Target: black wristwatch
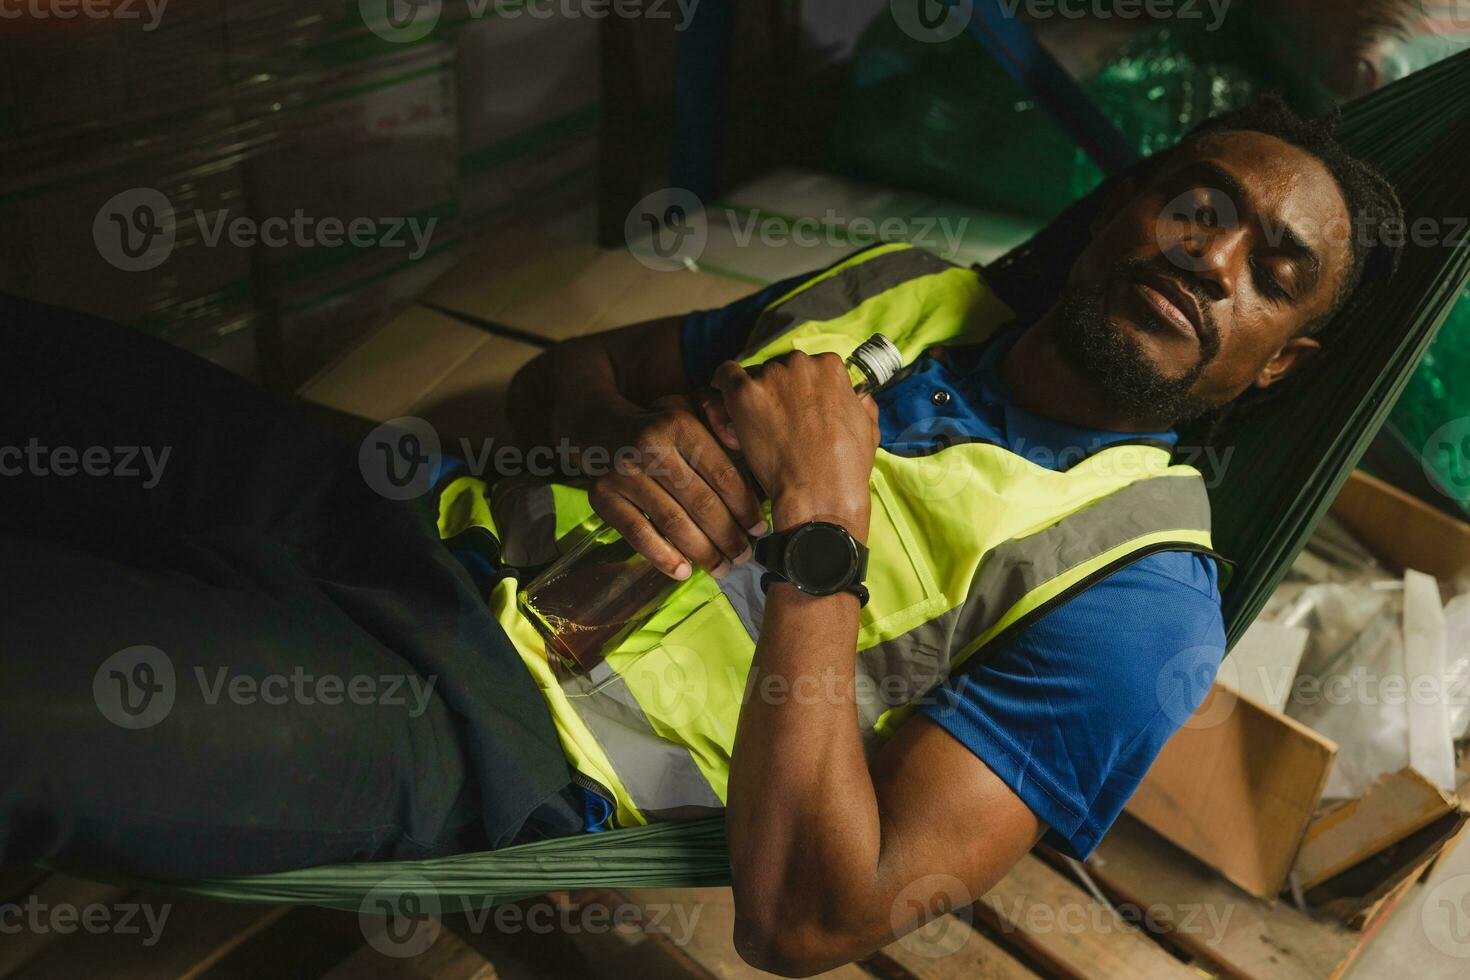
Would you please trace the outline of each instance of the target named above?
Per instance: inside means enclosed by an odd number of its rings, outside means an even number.
[[[758,539],[753,556],[767,571],[760,581],[764,592],[775,582],[787,582],[808,595],[827,596],[846,591],[855,594],[864,606],[868,600],[868,591],[862,583],[867,571],[868,549],[854,538],[846,528],[834,523],[813,521]]]

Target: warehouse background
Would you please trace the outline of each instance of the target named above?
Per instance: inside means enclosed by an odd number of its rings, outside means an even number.
[[[411,414],[430,420],[445,440],[505,432],[499,398],[511,373],[553,342],[622,323],[724,304],[780,277],[825,266],[861,243],[848,239],[800,248],[738,243],[742,223],[924,216],[961,232],[947,259],[985,263],[1018,242],[1098,178],[1097,170],[975,44],[929,45],[901,35],[884,0],[707,0],[733,37],[690,41],[676,0],[642,0],[643,17],[594,19],[563,0],[307,0],[171,0],[155,23],[141,0],[101,0],[110,17],[0,19],[0,291],[97,314],[167,339],[276,390],[369,424]],[[1470,753],[1440,787],[1401,772],[1359,796],[1394,814],[1386,830],[1373,807],[1359,806],[1361,834],[1322,848],[1364,859],[1335,891],[1302,887],[1300,838],[1338,825],[1320,805],[1335,746],[1257,690],[1260,702],[1167,755],[1101,854],[1086,870],[1046,852],[1027,859],[993,896],[914,943],[895,945],[844,976],[868,977],[1171,975],[1312,976],[1376,976],[1438,935],[1467,950],[1455,916],[1428,932],[1447,882],[1468,881],[1470,854],[1451,850],[1467,823]],[[303,908],[242,908],[182,901],[162,951],[29,934],[0,946],[0,976],[70,976],[131,966],[137,975],[368,975],[384,966],[355,917]],[[418,975],[521,975],[749,976],[729,945],[728,892],[555,894],[542,904],[585,908],[694,903],[704,916],[691,940],[672,945],[644,927],[599,935],[510,936],[452,927],[436,950],[458,966],[417,962]],[[1377,459],[1399,488],[1356,474],[1333,511],[1344,526],[1300,560],[1301,582],[1347,576],[1367,591],[1388,592],[1405,568],[1437,576],[1447,599],[1470,583],[1470,532],[1460,499],[1422,484],[1423,460],[1388,448]],[[1185,123],[1249,98],[1255,83],[1215,38],[1208,58],[1182,56],[1179,32],[1161,31],[1102,58],[1084,37],[1050,37],[1059,56],[1140,149],[1169,146]],[[665,271],[627,222],[659,188],[691,188],[709,207],[698,261]],[[1464,388],[1447,385],[1470,344],[1441,341],[1421,371],[1421,402],[1439,413],[1411,441],[1416,453],[1437,426],[1465,416]],[[35,894],[77,906],[147,893],[19,868],[0,874],[0,899]],[[1114,910],[1161,906],[1180,916],[1201,908],[1234,910],[1227,934],[1111,928]],[[1308,639],[1296,622],[1238,650],[1294,668]],[[1030,913],[1055,908],[1101,916],[1110,929],[1037,929]],[[287,228],[300,217],[313,231],[291,230],[280,245],[234,237],[231,227]],[[1442,333],[1470,339],[1470,299]],[[969,943],[955,957],[933,955],[935,936]],[[1197,790],[1207,764],[1215,795]],[[26,0],[54,12],[68,0]],[[366,221],[359,243],[344,233]]]
[[[8,19],[0,33],[0,214],[0,289],[137,326],[276,388],[292,389],[348,344],[443,273],[477,232],[528,217],[545,226],[561,220],[590,236],[606,90],[622,89],[626,124],[602,158],[624,184],[668,174],[681,12],[674,0],[648,5],[650,16],[611,23],[570,4],[536,0],[444,0],[429,30],[399,31],[352,0],[309,3],[173,0],[155,14],[140,1],[108,0],[112,17]],[[827,0],[806,5],[807,41],[790,17],[773,22],[788,35],[778,42],[764,13],[793,4],[753,3],[739,17],[741,29],[768,35],[736,50],[765,52],[738,65],[732,160],[736,174],[758,169],[763,145],[799,149],[770,131],[752,140],[749,127],[774,121],[764,110],[779,87],[770,61],[807,46],[805,97],[831,104],[836,83],[822,69],[849,52],[880,3]],[[125,205],[141,190],[158,191],[173,208],[175,233],[168,261],[122,269],[93,238],[113,231],[93,221],[110,200]],[[380,224],[382,245],[319,243],[268,247],[212,237],[221,221],[289,219],[298,213],[312,221],[370,219]],[[417,249],[405,226],[432,227],[426,251]],[[606,49],[627,57],[612,71],[602,67]],[[402,222],[406,247],[389,240],[393,222]]]
[[[151,30],[141,3],[137,18],[8,22],[0,41],[0,223],[7,231],[0,255],[0,289],[97,314],[154,333],[276,387],[291,388],[393,307],[415,295],[445,269],[471,231],[534,209],[543,220],[592,201],[603,83],[596,20],[526,12],[521,5],[491,7],[477,20],[462,2],[445,4],[433,30],[417,40],[398,40],[366,23],[357,3],[247,3],[240,0],[173,0]],[[314,220],[372,218],[386,237],[394,220],[433,228],[425,250],[391,244],[356,248],[352,243],[255,247],[204,238],[223,220],[289,218],[299,212]],[[115,194],[155,189],[174,207],[176,234],[169,260],[138,272],[118,268],[94,243],[94,216]]]

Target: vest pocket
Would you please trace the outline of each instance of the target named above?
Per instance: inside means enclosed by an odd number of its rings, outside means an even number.
[[[872,501],[868,546],[870,552],[867,585],[871,599],[861,613],[858,648],[863,649],[900,635],[944,610],[944,597],[926,557],[927,550],[919,546],[905,511],[879,465],[875,466],[870,482]]]
[[[718,592],[672,628],[654,645],[638,652],[616,651],[590,676],[563,678],[562,687],[570,704],[602,746],[635,806],[649,819],[664,820],[706,815],[722,808],[728,777],[729,759],[754,648],[732,607]]]
[[[619,671],[655,725],[686,738],[692,729],[698,729],[706,737],[721,741],[726,734],[733,741],[734,725],[755,648],[729,601],[718,593],[664,635],[660,643],[613,666]]]

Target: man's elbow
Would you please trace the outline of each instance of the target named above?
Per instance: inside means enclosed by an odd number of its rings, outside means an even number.
[[[741,958],[754,968],[785,977],[808,977],[860,959],[871,953],[870,945],[862,937],[866,930],[856,929],[849,915],[819,915],[803,916],[792,911],[796,903],[776,901],[766,903],[762,909],[743,911],[738,907],[734,931],[734,944]]]

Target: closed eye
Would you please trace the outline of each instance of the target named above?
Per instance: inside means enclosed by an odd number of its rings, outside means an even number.
[[[1256,262],[1253,266],[1253,276],[1260,291],[1274,300],[1283,302],[1291,300],[1290,294],[1276,274],[1270,268]]]

